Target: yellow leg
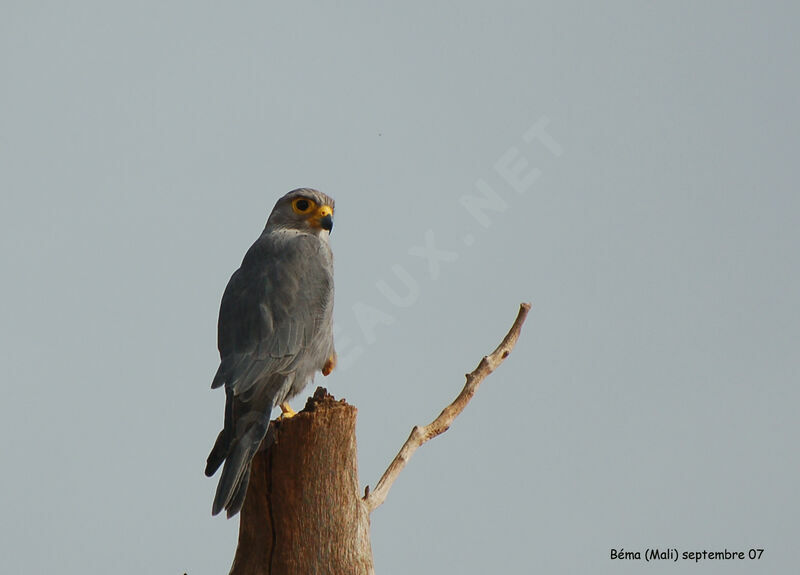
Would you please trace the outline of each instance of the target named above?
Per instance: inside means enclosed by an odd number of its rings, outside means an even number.
[[[292,417],[296,415],[296,413],[290,406],[287,402],[282,402],[279,406],[282,412],[280,419],[287,419]]]

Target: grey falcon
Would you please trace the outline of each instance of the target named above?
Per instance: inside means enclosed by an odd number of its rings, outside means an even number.
[[[333,226],[334,200],[328,196],[309,187],[291,191],[277,201],[260,236],[246,253],[240,267],[232,275],[222,297],[218,323],[218,344],[221,360],[211,388],[224,387],[226,395],[224,425],[208,457],[205,474],[211,477],[224,461],[212,508],[213,516],[226,508],[228,518],[239,512],[245,499],[252,459],[266,434],[273,408],[280,405],[284,417],[294,415],[287,401],[301,392],[319,371],[328,376],[336,364],[332,325],[334,291],[332,254],[329,244],[329,235]]]

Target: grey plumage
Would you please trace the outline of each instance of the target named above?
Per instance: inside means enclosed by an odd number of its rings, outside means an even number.
[[[333,264],[328,238],[332,225],[333,199],[315,190],[303,188],[288,193],[277,202],[261,235],[247,252],[240,267],[232,276],[223,295],[218,322],[218,344],[221,360],[211,388],[225,387],[226,397],[224,425],[208,458],[205,473],[210,477],[224,463],[212,508],[214,516],[224,508],[230,518],[240,510],[247,490],[251,461],[267,432],[272,408],[300,393],[319,370],[329,369],[336,360],[332,332],[333,291]]]

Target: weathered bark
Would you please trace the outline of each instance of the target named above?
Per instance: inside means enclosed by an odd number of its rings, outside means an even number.
[[[294,575],[329,574],[370,575],[374,574],[369,532],[369,513],[359,494],[355,438],[356,408],[342,401],[337,401],[322,388],[318,388],[303,410],[292,417],[273,424],[274,441],[267,449],[259,451],[254,458],[247,495],[241,513],[238,545],[230,575]]]

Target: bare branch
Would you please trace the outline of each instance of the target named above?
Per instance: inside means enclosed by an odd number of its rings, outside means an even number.
[[[521,330],[531,306],[527,303],[522,303],[517,316],[510,330],[497,348],[489,355],[484,357],[474,371],[466,375],[466,383],[456,399],[444,409],[436,419],[426,426],[413,428],[410,435],[373,490],[366,489],[363,501],[370,513],[384,502],[393,483],[418,447],[435,437],[445,432],[470,401],[481,382],[500,365],[511,352],[519,337]]]

